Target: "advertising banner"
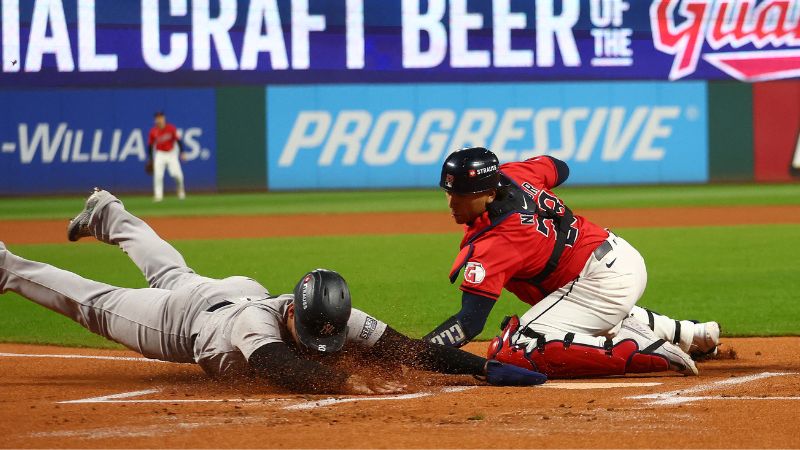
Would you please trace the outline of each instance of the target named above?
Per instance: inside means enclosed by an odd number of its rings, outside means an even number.
[[[216,166],[215,159],[216,123],[214,90],[208,89],[158,89],[98,90],[69,89],[65,90],[30,90],[0,91],[0,100],[3,106],[0,123],[0,195],[48,193],[87,192],[94,186],[120,191],[151,191],[152,179],[143,170],[147,154],[147,142],[155,111],[164,110],[168,121],[178,128],[183,140],[186,157],[183,166],[187,190],[214,190],[216,186]],[[169,176],[165,176],[168,189],[171,184]]]
[[[787,80],[767,83],[760,83],[753,86],[754,167],[756,181],[774,182],[781,181],[800,180],[800,80]]]
[[[800,76],[800,0],[287,0],[1,0],[0,5],[1,51],[0,87],[41,86],[126,86],[309,83],[612,80],[732,79],[759,81]]]
[[[442,162],[452,150],[472,146],[484,146],[494,151],[503,163],[545,154],[567,161],[571,168],[570,184],[616,184],[708,181],[706,87],[704,82],[638,82],[624,83],[583,82],[579,83],[374,85],[268,87],[267,97],[268,188],[273,189],[436,187]]]

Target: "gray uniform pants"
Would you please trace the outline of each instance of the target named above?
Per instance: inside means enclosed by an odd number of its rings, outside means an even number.
[[[138,289],[122,288],[87,279],[44,263],[27,260],[11,253],[0,245],[0,292],[11,291],[72,319],[91,331],[136,351],[149,358],[178,362],[193,362],[192,335],[201,324],[195,322],[200,313],[227,298],[268,295],[267,290],[257,282],[245,277],[234,277],[218,280],[200,276],[187,266],[182,256],[169,244],[163,240],[143,221],[127,212],[119,201],[109,194],[98,202],[91,228],[97,238],[106,243],[118,245],[140,269],[148,281],[150,288]]]

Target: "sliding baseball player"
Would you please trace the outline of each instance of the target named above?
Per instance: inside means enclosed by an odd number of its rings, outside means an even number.
[[[97,190],[87,199],[85,209],[68,225],[68,239],[72,241],[91,236],[122,249],[138,267],[148,281],[149,288],[139,289],[122,288],[83,278],[73,273],[39,262],[27,260],[12,253],[0,242],[0,293],[15,292],[43,306],[72,319],[91,331],[123,345],[149,358],[181,363],[198,363],[211,377],[257,376],[294,391],[315,393],[378,394],[402,392],[405,387],[397,382],[360,376],[327,366],[323,356],[335,354],[347,345],[364,349],[364,363],[379,362],[401,363],[416,368],[454,374],[469,374],[485,378],[492,385],[530,385],[543,383],[547,377],[531,371],[493,361],[465,352],[406,337],[372,316],[352,307],[349,286],[335,271],[317,269],[302,276],[291,294],[272,296],[267,289],[253,279],[241,276],[213,279],[195,273],[176,249],[159,237],[145,222],[126,211],[121,201],[107,191]]]

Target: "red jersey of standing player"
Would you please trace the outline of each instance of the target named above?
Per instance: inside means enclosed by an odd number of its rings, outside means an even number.
[[[499,165],[495,155],[484,148],[471,148],[454,153],[444,163],[440,185],[446,191],[449,205],[456,222],[465,224],[465,233],[459,253],[450,272],[451,282],[455,282],[463,268],[464,274],[462,285],[462,309],[431,332],[424,338],[441,344],[457,346],[463,345],[482,331],[489,314],[504,287],[529,305],[534,305],[549,294],[577,278],[589,257],[609,236],[606,230],[571,212],[551,190],[565,181],[570,173],[565,162],[544,155],[524,161]]]
[[[166,123],[163,128],[154,125],[149,132],[148,147],[152,147],[154,146],[157,151],[171,151],[179,141],[178,131],[174,125],[170,123]]]

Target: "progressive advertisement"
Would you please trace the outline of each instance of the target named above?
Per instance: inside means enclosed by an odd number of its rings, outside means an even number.
[[[87,192],[95,185],[116,191],[151,191],[152,179],[144,171],[144,162],[147,157],[147,142],[155,111],[164,110],[168,121],[176,125],[184,141],[185,159],[183,167],[188,190],[214,190],[216,186],[216,165],[215,161],[216,123],[214,91],[209,89],[150,89],[104,90],[64,89],[60,90],[0,91],[0,101],[4,105],[0,125],[0,195]],[[165,176],[167,187],[171,186],[169,176]]]
[[[759,81],[800,76],[800,0],[293,0],[147,0],[113,1],[79,0],[1,0],[0,5],[1,51],[0,87],[41,86],[107,86],[319,83],[637,79],[647,80],[724,79]]]
[[[494,151],[503,163],[545,154],[567,161],[571,168],[570,184],[610,184],[704,182],[708,180],[706,85],[702,82],[646,82],[618,83],[584,82],[580,83],[373,85],[267,87],[268,187],[273,190],[420,187],[436,187],[442,161],[452,151],[463,147],[484,146]]]

